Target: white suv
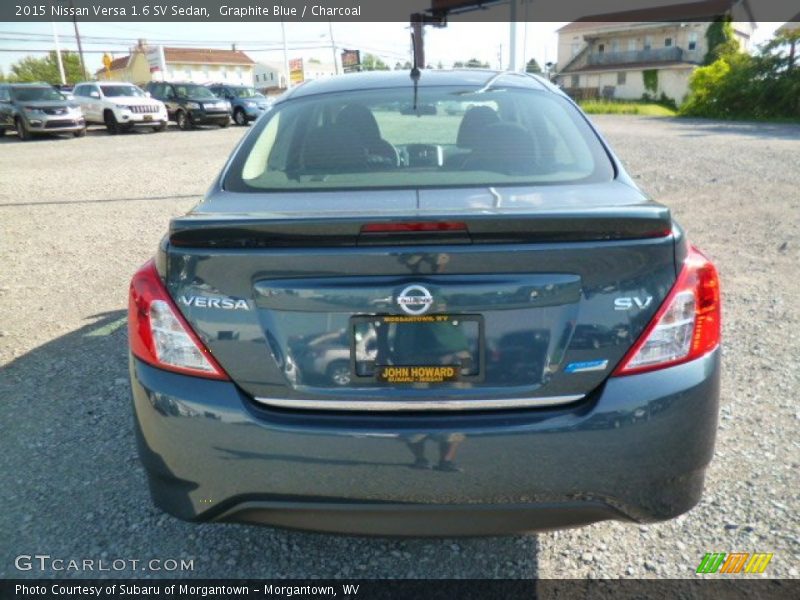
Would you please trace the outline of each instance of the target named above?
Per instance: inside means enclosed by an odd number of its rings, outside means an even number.
[[[146,126],[160,132],[167,128],[168,118],[165,105],[131,83],[106,81],[107,82],[87,82],[76,85],[73,91],[75,101],[80,104],[87,123],[104,124],[110,133],[114,134],[130,130],[137,126]]]

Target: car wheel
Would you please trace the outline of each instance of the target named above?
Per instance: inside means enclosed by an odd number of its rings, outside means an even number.
[[[234,111],[233,118],[235,123],[240,126],[247,126],[247,118],[245,113],[243,109],[238,108]]]
[[[153,131],[157,132],[161,132],[165,130],[166,129],[168,124],[167,121],[160,122],[157,126],[153,127]]]
[[[73,132],[73,136],[77,138],[85,136],[87,131],[85,127],[83,129]]]
[[[24,121],[20,116],[15,119],[15,125],[18,136],[20,140],[25,141],[29,141],[32,136],[26,125]]]
[[[348,362],[344,361],[338,361],[331,364],[327,369],[327,374],[330,381],[339,386],[345,386],[351,383],[351,379],[350,366]]]
[[[186,112],[182,111],[178,111],[176,114],[176,121],[178,128],[185,131],[191,129],[192,125],[190,120]]]
[[[106,111],[104,115],[104,119],[105,125],[109,134],[114,135],[118,134],[120,131],[120,127],[112,111]]]
[[[219,123],[219,127],[222,128],[226,128],[230,125],[230,121],[226,119],[226,120]]]

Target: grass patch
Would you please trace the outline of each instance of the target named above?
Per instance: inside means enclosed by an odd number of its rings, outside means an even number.
[[[673,117],[677,115],[677,111],[657,103],[630,101],[632,102],[595,100],[586,100],[578,103],[587,114],[612,114],[635,115],[666,117]]]

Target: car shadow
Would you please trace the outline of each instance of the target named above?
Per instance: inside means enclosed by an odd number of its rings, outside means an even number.
[[[161,512],[152,505],[136,448],[127,369],[126,310],[116,310],[89,317],[84,326],[59,336],[14,359],[0,369],[0,419],[3,443],[0,464],[3,484],[0,488],[0,531],[13,532],[0,540],[0,577],[97,577],[298,578],[318,577],[389,578],[536,578],[538,573],[536,536],[434,539],[339,536],[234,524],[196,524],[183,522]],[[65,559],[129,559],[125,568],[106,572],[15,570],[14,557],[34,550]],[[178,572],[140,571],[130,566],[130,559],[146,561],[152,558],[192,560],[192,570]],[[14,347],[6,332],[1,340]],[[69,309],[69,302],[52,313]]]
[[[684,118],[676,118],[673,122],[685,130],[680,134],[685,137],[701,137],[709,135],[727,135],[731,134],[748,136],[763,139],[773,139],[800,140],[800,123],[787,123],[740,121],[726,121],[706,119]]]

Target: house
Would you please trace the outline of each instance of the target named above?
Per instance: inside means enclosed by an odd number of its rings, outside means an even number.
[[[234,47],[227,49],[167,47],[148,46],[145,40],[140,40],[138,45],[132,48],[130,54],[112,60],[108,70],[104,68],[97,71],[96,75],[99,80],[123,80],[142,85],[150,81],[173,80],[193,81],[198,83],[219,82],[252,86],[255,63],[248,55]]]
[[[283,64],[268,62],[260,62],[255,65],[253,86],[264,93],[272,94],[286,89],[286,76]],[[336,75],[336,66],[331,62],[323,62],[315,58],[305,59],[297,59],[290,60],[290,70],[292,69],[291,64],[299,65],[297,70],[302,72],[302,78],[294,82],[313,80]]]
[[[687,94],[690,75],[703,61],[708,49],[707,32],[715,20],[730,17],[736,38],[744,49],[749,49],[751,36],[755,28],[752,14],[744,0],[706,0],[701,2],[595,16],[570,23],[559,29],[558,58],[559,71],[556,80],[571,96],[579,98],[602,97],[621,99],[660,98],[664,96],[680,104]]]
[[[253,84],[256,89],[263,93],[275,93],[286,89],[286,76],[284,68],[282,64],[267,62],[257,62],[254,67],[254,80]]]

